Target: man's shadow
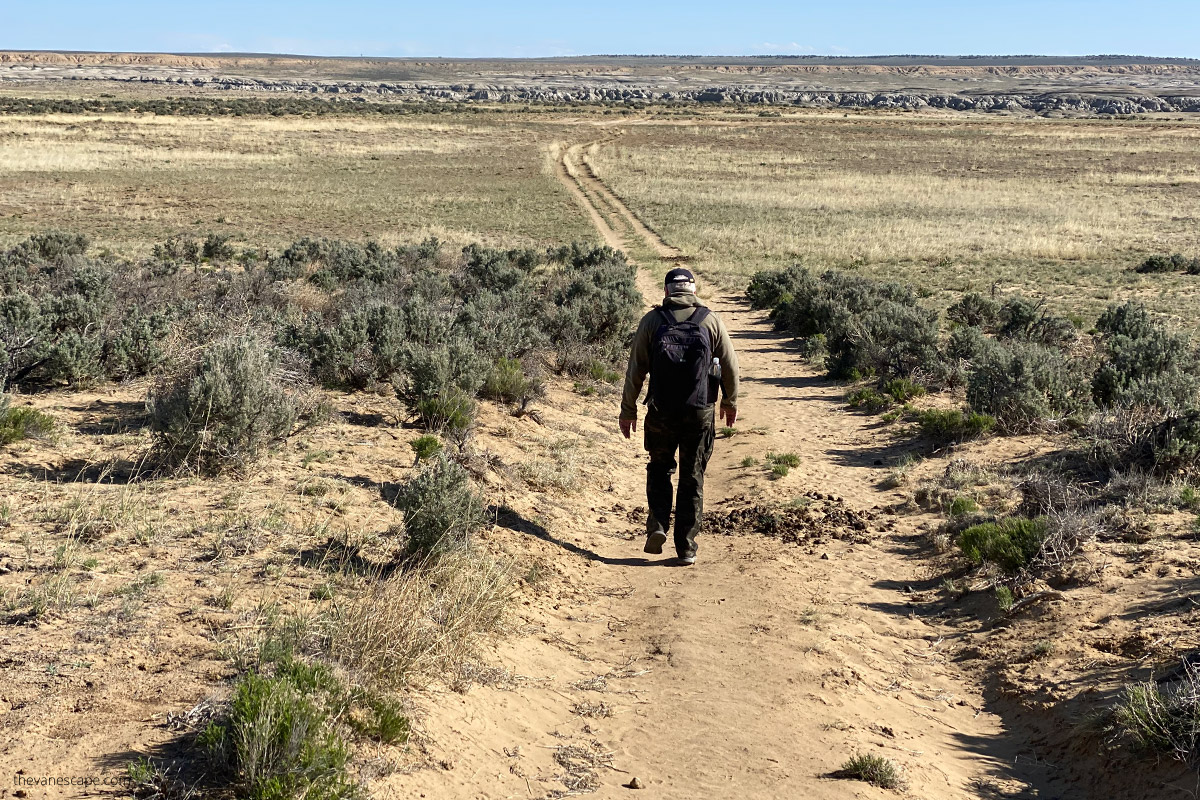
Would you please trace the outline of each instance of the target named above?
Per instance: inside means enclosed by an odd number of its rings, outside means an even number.
[[[613,558],[600,555],[589,549],[556,537],[542,525],[525,517],[507,506],[491,506],[489,510],[495,519],[497,526],[520,533],[531,535],[560,547],[567,551],[580,556],[588,560],[615,566],[672,567],[683,566],[676,558],[661,559],[655,560],[643,557]]]

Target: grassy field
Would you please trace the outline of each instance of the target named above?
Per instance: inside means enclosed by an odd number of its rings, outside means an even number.
[[[453,242],[478,241],[503,247],[539,245],[596,238],[569,196],[554,179],[547,144],[564,135],[563,129],[503,114],[483,121],[475,115],[389,120],[350,118],[198,118],[115,115],[98,117],[54,116],[0,118],[0,241],[8,245],[38,230],[63,229],[87,234],[99,244],[130,254],[145,252],[151,243],[179,231],[213,231],[251,244],[274,246],[304,236],[378,239],[386,243],[419,240],[430,235]]]
[[[629,126],[623,136],[590,156],[597,173],[660,234],[710,270],[742,281],[757,269],[801,262],[817,268],[842,267],[912,282],[927,289],[988,291],[992,285],[1048,296],[1087,314],[1116,297],[1137,294],[1160,308],[1189,316],[1197,303],[1196,282],[1188,277],[1137,276],[1128,269],[1148,254],[1197,251],[1193,207],[1200,195],[1200,126],[1175,122],[1058,121],[1038,119],[919,118],[912,115],[820,115],[710,124],[668,122]]]
[[[1133,295],[1189,320],[1200,302],[1195,279],[1184,275],[1139,276],[1129,269],[1148,254],[1197,251],[1193,208],[1200,194],[1200,125],[1170,121],[1078,121],[828,113],[769,119],[727,112],[696,115],[634,112],[589,158],[598,173],[644,220],[708,271],[740,285],[756,269],[801,262],[817,268],[842,267],[913,282],[931,292],[1000,289],[1046,295],[1068,309],[1092,316],[1111,300]],[[600,111],[572,115],[514,112],[416,115],[397,119],[269,117],[199,118],[143,115],[53,115],[0,117],[0,242],[10,244],[37,230],[63,229],[86,233],[99,244],[130,255],[144,253],[152,243],[182,230],[223,233],[251,246],[275,246],[302,236],[320,235],[394,243],[430,237],[511,247],[596,239],[584,215],[553,177],[551,143],[600,139],[596,124],[614,120]]]

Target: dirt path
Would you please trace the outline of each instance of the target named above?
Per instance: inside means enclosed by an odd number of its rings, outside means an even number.
[[[611,690],[635,692],[631,713],[619,714],[602,729],[622,773],[605,784],[636,774],[659,797],[833,797],[887,796],[866,784],[829,778],[855,750],[883,754],[904,765],[912,795],[924,798],[1005,797],[1027,785],[1010,772],[1020,752],[947,657],[949,631],[910,612],[905,593],[931,584],[911,550],[911,537],[880,514],[878,539],[868,545],[833,539],[807,549],[757,536],[702,536],[699,564],[693,569],[668,569],[641,558],[640,541],[621,542],[580,532],[581,544],[594,549],[600,563],[590,574],[603,585],[627,584],[629,596],[602,609],[628,623],[619,635],[588,643],[606,663],[650,660],[657,668],[636,677],[608,681]],[[739,352],[745,379],[739,430],[753,432],[719,440],[707,481],[709,509],[718,510],[757,497],[781,502],[808,491],[843,498],[851,508],[868,509],[888,500],[876,487],[888,447],[867,419],[844,412],[841,390],[798,360],[763,317],[734,296],[706,294],[706,301],[725,319]],[[610,133],[597,142],[560,148],[557,174],[582,204],[606,242],[615,247],[644,246],[662,258],[686,264],[685,256],[645,225],[597,175],[586,156],[618,134]],[[760,459],[769,450],[798,453],[802,464],[781,481],[765,481],[762,470],[740,466],[746,455]],[[638,467],[614,476],[614,490],[634,504],[643,502],[640,442],[634,441],[629,456]],[[641,270],[639,281],[647,299],[659,296],[658,277]]]

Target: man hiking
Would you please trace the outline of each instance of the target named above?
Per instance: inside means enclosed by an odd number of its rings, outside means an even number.
[[[694,565],[697,550],[696,541],[702,522],[704,472],[712,452],[715,432],[714,405],[720,390],[722,419],[731,427],[737,418],[738,362],[727,331],[722,321],[697,299],[695,278],[688,269],[676,268],[666,274],[664,302],[643,317],[635,335],[626,375],[620,414],[620,431],[628,439],[637,426],[637,400],[648,372],[650,379],[644,428],[644,445],[650,456],[647,472],[648,515],[645,553],[661,554],[672,519],[672,475],[679,465],[678,495],[675,504],[674,543],[681,564]]]

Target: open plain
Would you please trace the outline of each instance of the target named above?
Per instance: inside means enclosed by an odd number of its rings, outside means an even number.
[[[268,796],[211,731],[236,729],[230,709],[253,705],[247,675],[309,687],[329,704],[316,718],[346,747],[337,768],[309,769],[279,796],[470,797],[654,796],[659,798],[1185,798],[1196,792],[1195,754],[1137,739],[1128,711],[1145,686],[1193,672],[1197,572],[1195,473],[1095,472],[1077,439],[1092,406],[1022,426],[938,439],[920,414],[982,405],[965,366],[944,380],[921,368],[887,414],[865,413],[854,391],[903,392],[872,371],[832,377],[813,334],[789,327],[786,296],[763,302],[754,273],[798,266],[911,285],[914,307],[941,314],[967,297],[1028,298],[1038,320],[1067,320],[1062,356],[1083,364],[1111,344],[1096,328],[1109,305],[1140,300],[1169,333],[1186,338],[1196,327],[1200,122],[1174,110],[1099,118],[1090,107],[1051,117],[1017,105],[995,115],[921,104],[905,109],[625,100],[512,103],[496,96],[540,69],[544,91],[616,80],[661,93],[666,80],[698,93],[737,82],[755,90],[944,94],[951,81],[994,79],[1003,94],[1190,95],[1196,65],[1152,62],[967,64],[654,63],[382,64],[228,57],[0,53],[0,100],[33,104],[0,117],[0,245],[7,254],[0,345],[18,354],[20,296],[64,270],[79,287],[92,269],[146,282],[126,308],[171,308],[161,361],[143,371],[99,372],[32,381],[43,364],[8,371],[10,407],[45,413],[51,429],[0,444],[0,783],[0,796]],[[659,298],[662,272],[677,263],[692,267],[742,355],[743,397],[738,427],[721,431],[708,480],[709,518],[695,569],[642,556],[644,452],[616,432],[617,382],[632,316]],[[322,413],[301,418],[247,469],[167,468],[161,464],[166,388],[228,334],[269,339],[284,355],[283,385],[318,383]],[[423,338],[408,301],[441,291],[440,317],[470,324],[474,300],[510,280],[535,293],[538,347],[491,342],[510,317],[466,331],[496,377],[511,363],[542,386],[517,398],[485,386],[463,427],[416,395],[418,352],[385,379],[376,328],[343,363],[322,359],[361,308],[402,307],[414,348],[462,354],[453,338]],[[1071,474],[1104,517],[1053,572],[1012,576],[961,547],[967,524],[1056,515],[1055,500],[1030,513],[1031,485],[1073,496],[1048,474]],[[420,504],[407,504],[435,464],[461,465],[485,511],[462,556],[415,558]],[[266,84],[217,89],[196,75],[290,82],[289,97],[314,82],[486,84],[441,99],[376,96],[352,105],[258,107]],[[621,272],[626,329],[569,340],[570,273],[597,268],[596,285]],[[84,250],[31,256],[22,242],[58,230],[87,236]],[[108,776],[120,785],[13,788],[13,776]],[[56,288],[38,301],[48,317],[88,290]],[[203,113],[150,113],[144,104],[169,100]],[[938,330],[940,348],[968,323],[960,313]],[[1179,253],[1176,267],[1137,271],[1149,258]]]

